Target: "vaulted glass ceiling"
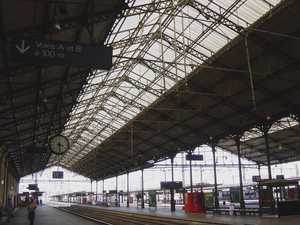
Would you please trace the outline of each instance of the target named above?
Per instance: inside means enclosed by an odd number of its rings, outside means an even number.
[[[280,2],[280,0],[151,0],[127,0],[128,7],[119,17],[115,23],[107,39],[105,44],[113,47],[113,66],[111,70],[107,71],[98,70],[91,73],[64,128],[63,134],[67,136],[71,143],[71,148],[62,158],[52,157],[49,164],[54,164],[59,161],[65,166],[70,167],[105,140],[161,96],[177,82],[183,79],[197,67],[212,56],[250,25]]]

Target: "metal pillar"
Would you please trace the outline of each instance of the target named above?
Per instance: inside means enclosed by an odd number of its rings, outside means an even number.
[[[189,162],[190,170],[190,190],[192,194],[193,192],[193,187],[192,172],[192,163],[191,156]],[[188,154],[192,155],[190,154],[192,154],[192,150],[191,152],[190,150]]]
[[[103,178],[102,189],[102,197],[103,203],[106,199],[104,195],[105,191],[104,188],[105,184],[104,186],[104,180]]]
[[[192,204],[194,202],[193,197],[193,186],[192,171],[192,163],[191,156],[189,161],[190,173],[190,188],[191,196],[191,200]],[[188,154],[192,155],[192,151],[190,150]],[[185,202],[185,199],[184,200]]]
[[[214,187],[215,191],[214,189],[215,204],[215,208],[219,208],[218,190],[217,185],[217,177],[216,166],[216,162],[215,151],[216,153],[215,144],[213,140],[211,145],[212,149],[213,157],[213,161],[214,177]]]
[[[1,154],[0,163],[1,164],[0,167],[0,193],[2,193],[2,197],[3,201],[1,202],[0,203],[0,207],[4,207],[5,205],[4,206],[5,192],[5,183],[6,169],[8,169],[4,166],[4,168],[3,166],[6,162],[7,152],[3,152],[2,156]]]
[[[267,165],[268,169],[268,179],[272,179],[271,163],[270,156],[269,138],[269,136],[268,132],[272,124],[268,120],[268,123],[263,124],[262,129],[264,136],[266,148]],[[269,193],[272,197],[271,210],[273,214],[275,211],[275,203],[273,197],[273,188],[271,187],[268,188]],[[266,119],[269,120],[271,119],[269,118]]]
[[[173,186],[170,190],[171,198],[171,212],[174,212],[175,210],[175,206],[174,193],[174,189]],[[173,156],[169,159],[171,159],[171,180],[173,184],[174,182],[174,158]]]
[[[98,180],[96,180],[96,191],[95,189],[96,195],[96,203],[98,200]]]
[[[5,169],[4,180],[4,185],[3,200],[3,205],[5,206],[7,205],[7,201],[8,185],[8,156],[6,156],[5,159],[5,166],[4,171]]]
[[[116,206],[119,206],[119,202],[118,189],[118,176],[116,176],[116,201],[115,199]]]
[[[93,188],[92,190],[92,184],[93,180],[91,179],[90,178],[91,183],[90,184],[90,189],[91,195],[93,191],[92,192]]]
[[[264,136],[266,148],[267,163],[268,169],[268,179],[272,179],[271,165],[270,160],[270,155],[269,140],[268,129],[265,129],[264,132]]]
[[[182,183],[183,187],[182,200],[184,204],[185,202],[185,175],[184,160],[184,152],[182,152],[181,156],[182,170],[181,168],[182,176]]]
[[[130,206],[129,202],[130,204],[129,199],[130,195],[129,194],[129,172],[127,172],[127,205],[128,209]]]
[[[261,167],[259,163],[258,166],[258,175],[261,176]]]
[[[141,207],[143,210],[145,208],[144,201],[144,169],[141,170],[141,175],[142,189]]]
[[[237,148],[238,160],[239,176],[240,188],[239,186],[240,190],[240,207],[241,209],[245,209],[244,195],[243,188],[242,171],[241,162],[240,141],[240,136],[237,136],[235,139],[236,144]]]
[[[200,190],[203,195],[203,175],[202,166],[200,166],[200,184],[201,182]]]

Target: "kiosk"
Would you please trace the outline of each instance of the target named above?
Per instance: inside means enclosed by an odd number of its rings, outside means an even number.
[[[279,216],[296,215],[300,215],[300,210],[299,187],[299,180],[271,179],[273,180],[262,180],[258,182],[259,198],[259,202],[260,214],[265,213],[278,214]]]

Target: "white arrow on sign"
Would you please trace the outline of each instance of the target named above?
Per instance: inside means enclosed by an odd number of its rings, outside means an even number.
[[[16,47],[19,51],[22,55],[23,54],[30,49],[30,46],[26,46],[25,48],[25,40],[22,40],[22,42],[21,46],[17,45],[16,46]]]

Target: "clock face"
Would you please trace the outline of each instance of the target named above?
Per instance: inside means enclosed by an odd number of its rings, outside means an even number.
[[[62,135],[57,135],[52,137],[49,140],[49,146],[51,150],[54,154],[60,155],[65,153],[69,148],[69,143],[68,138]]]

